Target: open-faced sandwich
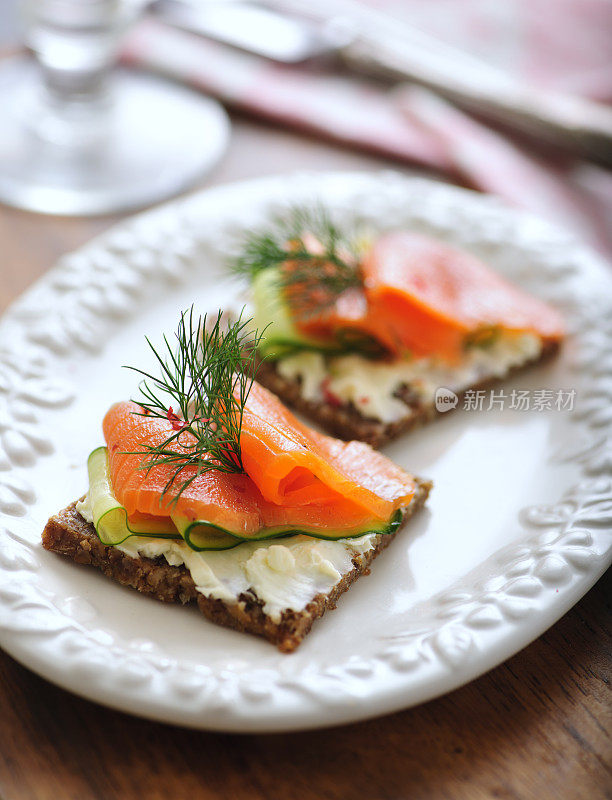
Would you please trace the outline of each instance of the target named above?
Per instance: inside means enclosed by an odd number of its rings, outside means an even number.
[[[438,388],[450,389],[458,395],[507,377],[510,373],[555,354],[563,337],[563,323],[557,311],[506,281],[474,256],[423,234],[393,230],[374,237],[345,236],[322,210],[296,209],[268,231],[249,235],[234,267],[248,278],[254,318],[259,329],[265,331],[258,348],[259,357],[265,357],[257,379],[286,401],[343,438],[362,440],[376,446],[436,415],[435,394]]]
[[[297,647],[317,617],[322,615],[392,540],[402,525],[426,500],[431,483],[413,477],[362,442],[344,442],[319,433],[299,422],[274,395],[253,380],[259,337],[253,339],[250,358],[244,359],[247,324],[239,320],[225,327],[219,315],[211,326],[187,313],[181,317],[175,344],[165,339],[166,352],[157,355],[159,375],[144,373],[139,400],[114,404],[102,420],[106,445],[93,451],[88,460],[89,490],[85,496],[50,519],[43,533],[43,547],[97,568],[118,581],[166,602],[196,602],[203,614],[215,623],[261,635],[287,653]]]

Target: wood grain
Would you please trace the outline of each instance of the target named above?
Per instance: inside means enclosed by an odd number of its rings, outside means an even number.
[[[0,659],[0,794],[3,800],[81,800],[189,798],[247,800],[345,800],[349,798],[425,800],[441,798],[461,800],[537,798],[541,800],[595,800],[612,796],[610,681],[609,579],[604,578],[581,602],[545,635],[505,664],[452,694],[411,710],[347,727],[287,735],[225,735],[196,732],[137,719],[86,702],[46,683],[5,656]]]
[[[602,579],[589,595],[545,635],[501,667],[454,693],[412,710],[347,727],[291,735],[249,736],[206,734],[139,720],[89,703],[48,684],[0,652],[0,800],[164,800],[177,798],[251,800],[386,800],[478,800],[482,798],[556,800],[612,798],[610,685],[609,579]],[[47,218],[0,207],[0,311],[60,257],[112,224],[116,218],[85,220]],[[227,157],[207,185],[293,169],[372,169],[386,163],[246,120],[235,120],[233,140]]]

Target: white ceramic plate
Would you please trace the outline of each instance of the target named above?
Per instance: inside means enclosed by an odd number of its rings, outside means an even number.
[[[239,731],[291,730],[358,720],[418,703],[462,685],[518,651],[562,616],[582,596],[608,566],[612,511],[612,281],[604,265],[568,237],[491,199],[441,184],[386,174],[293,175],[214,189],[131,219],[63,260],[8,311],[0,325],[0,643],[10,654],[51,681],[91,699],[136,714],[195,727]],[[386,452],[403,465],[436,481],[429,505],[376,561],[370,577],[361,579],[317,625],[294,655],[282,655],[264,641],[213,626],[192,609],[162,605],[42,549],[38,540],[47,517],[85,491],[85,456],[101,442],[100,421],[110,403],[135,393],[135,378],[120,366],[145,358],[144,336],[174,330],[179,311],[194,302],[201,311],[225,304],[231,292],[221,262],[244,229],[262,222],[291,202],[325,200],[340,221],[357,217],[380,229],[401,225],[428,232],[469,248],[525,288],[556,303],[566,314],[573,333],[562,356],[553,363],[517,377],[504,387],[508,397],[512,389],[577,391],[574,411],[497,409],[487,412],[458,410],[389,447]]]

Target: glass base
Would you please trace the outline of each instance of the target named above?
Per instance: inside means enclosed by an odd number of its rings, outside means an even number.
[[[7,59],[0,68],[0,202],[23,209],[57,215],[101,215],[150,205],[187,189],[218,162],[228,144],[230,127],[227,115],[219,104],[192,91],[153,76],[121,70],[114,70],[107,106],[90,115],[87,106],[74,110],[73,123],[60,118],[41,101],[42,89],[37,65],[27,59]]]

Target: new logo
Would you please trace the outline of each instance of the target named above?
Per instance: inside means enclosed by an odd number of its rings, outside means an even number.
[[[438,412],[443,413],[456,407],[458,403],[458,396],[450,389],[443,387],[439,387],[435,393],[435,406]]]

